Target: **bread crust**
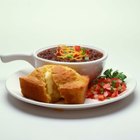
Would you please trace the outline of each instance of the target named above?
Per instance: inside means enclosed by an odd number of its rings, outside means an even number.
[[[24,76],[26,77],[20,77],[19,79],[20,81],[21,91],[24,97],[25,96],[27,98],[42,102],[49,102],[49,97],[47,97],[46,93],[45,84],[41,82],[37,78],[33,77],[29,76],[31,77]]]
[[[75,81],[71,83],[67,84],[64,84],[64,85],[60,87],[60,93],[63,98],[64,98],[64,102],[66,103],[73,104],[83,104],[85,100],[85,94],[88,86],[89,78],[85,76],[81,77],[83,78],[83,81]]]

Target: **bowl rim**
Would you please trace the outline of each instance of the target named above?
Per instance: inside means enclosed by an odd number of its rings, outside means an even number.
[[[50,45],[39,49],[35,51],[34,52],[33,54],[36,59],[41,61],[55,64],[68,65],[81,65],[85,64],[98,63],[103,61],[107,59],[108,55],[106,51],[100,48],[96,47],[92,46],[94,45],[90,45],[76,44],[67,44],[65,45],[72,46],[79,45],[80,46],[88,48],[94,49],[102,53],[103,53],[103,57],[102,57],[99,59],[91,61],[81,62],[63,62],[51,60],[45,59],[37,56],[38,53],[47,49],[56,47],[59,45]]]

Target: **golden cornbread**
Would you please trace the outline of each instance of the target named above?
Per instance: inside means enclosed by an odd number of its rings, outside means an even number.
[[[23,95],[24,96],[30,99],[31,99],[42,102],[54,103],[60,100],[60,99],[64,99],[64,103],[71,104],[80,104],[84,103],[85,99],[85,93],[87,89],[89,81],[89,79],[87,76],[83,76],[78,73],[74,70],[73,69],[66,66],[58,65],[44,65],[44,66],[37,68],[30,74],[19,78],[20,82],[21,91]]]

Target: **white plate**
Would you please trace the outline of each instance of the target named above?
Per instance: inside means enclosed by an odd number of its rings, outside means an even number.
[[[17,98],[18,99],[25,102],[36,105],[50,108],[61,109],[81,109],[95,107],[107,104],[114,102],[115,102],[124,98],[131,94],[134,90],[136,86],[136,81],[132,78],[128,77],[126,81],[127,86],[127,90],[121,94],[117,97],[109,99],[103,101],[99,101],[92,99],[86,99],[84,104],[72,104],[74,105],[68,104],[60,104],[44,103],[40,102],[29,99],[26,98],[22,96],[19,83],[19,77],[22,76],[26,75],[32,71],[34,69],[24,69],[16,72],[7,79],[6,83],[6,87],[10,94]]]

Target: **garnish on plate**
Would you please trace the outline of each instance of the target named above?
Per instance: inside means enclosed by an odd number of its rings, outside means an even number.
[[[72,61],[72,60],[76,60],[75,61],[84,59],[85,60],[89,60],[88,50],[84,48],[81,48],[83,47],[76,45],[78,46],[73,46],[59,45],[59,46],[56,51],[56,54],[58,58],[64,59],[68,59]]]
[[[86,98],[96,99],[100,101],[102,101],[106,99],[108,99],[116,97],[120,94],[125,91],[127,87],[125,81],[125,79],[128,77],[122,73],[124,72],[120,72],[116,70],[117,71],[114,71],[114,73],[112,69],[107,69],[103,74],[103,76],[101,76],[95,80],[88,90],[86,94]]]

